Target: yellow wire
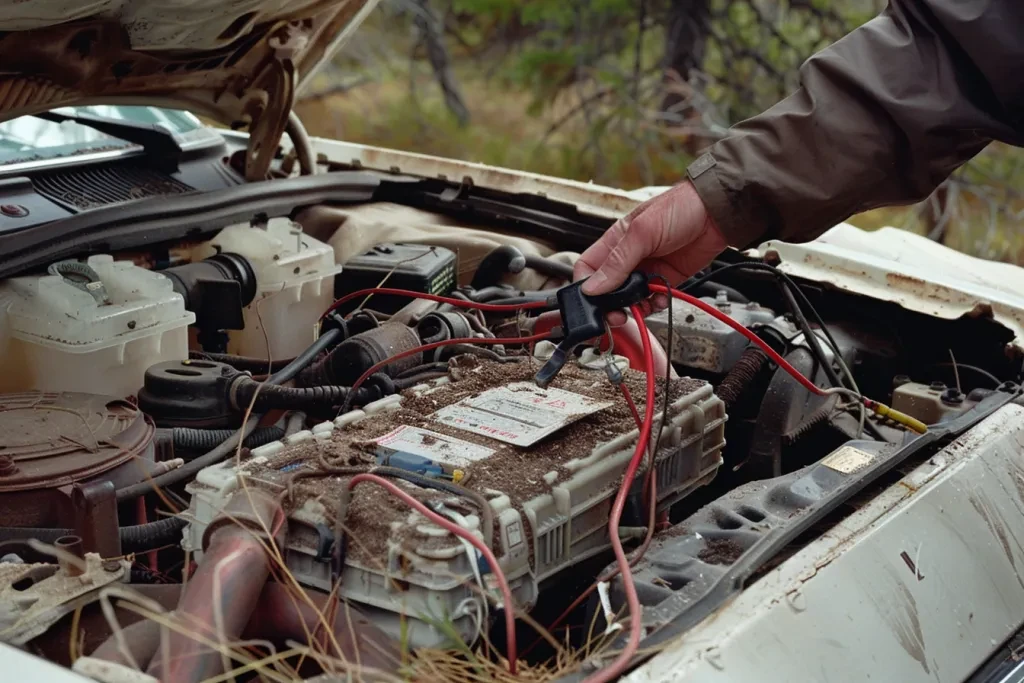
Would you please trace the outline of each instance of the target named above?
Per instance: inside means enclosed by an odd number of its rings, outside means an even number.
[[[928,430],[927,425],[917,419],[881,403],[872,402],[871,409],[880,416],[891,419],[898,423],[919,434],[925,434]]]

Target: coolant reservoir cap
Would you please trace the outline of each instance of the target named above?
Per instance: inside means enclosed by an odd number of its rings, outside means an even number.
[[[28,392],[0,396],[0,492],[56,487],[73,483],[99,474],[143,454],[152,439],[155,429],[137,408],[126,401],[112,397],[80,393]]]

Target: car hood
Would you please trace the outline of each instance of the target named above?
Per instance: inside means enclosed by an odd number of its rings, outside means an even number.
[[[805,244],[791,244],[770,240],[755,251],[770,262],[778,262],[779,268],[795,276],[880,300],[893,302],[907,309],[946,319],[969,317],[991,318],[1013,332],[1007,350],[1012,356],[1024,357],[1024,269],[1015,265],[990,261],[960,253],[920,235],[890,227],[868,232],[847,224],[840,224],[813,241]]]
[[[23,0],[0,4],[0,121],[64,106],[103,103],[142,104],[186,109],[235,128],[247,128],[251,136],[245,167],[250,180],[265,177],[299,88],[346,41],[379,0]]]

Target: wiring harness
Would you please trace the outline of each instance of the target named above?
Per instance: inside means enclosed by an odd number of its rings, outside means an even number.
[[[383,287],[358,290],[341,297],[321,316],[322,335],[318,342],[263,383],[243,382],[238,400],[261,412],[282,403],[310,404],[326,401],[341,403],[342,413],[366,394],[364,386],[385,367],[401,359],[448,346],[531,345],[544,340],[557,341],[556,351],[535,375],[535,382],[543,388],[553,381],[574,349],[593,340],[612,346],[612,334],[605,321],[607,313],[627,308],[638,328],[646,386],[642,410],[636,404],[615,365],[609,362],[608,377],[621,393],[637,424],[637,441],[610,509],[609,538],[616,561],[615,572],[605,572],[556,622],[560,621],[601,583],[620,575],[628,609],[628,633],[625,644],[612,663],[594,672],[585,683],[605,683],[619,677],[636,657],[642,637],[641,606],[630,568],[642,557],[656,528],[657,482],[653,465],[646,469],[641,498],[647,506],[647,531],[642,544],[628,556],[619,533],[621,522],[633,483],[648,457],[652,463],[661,434],[654,435],[656,406],[655,389],[658,381],[653,343],[644,320],[646,300],[655,294],[672,297],[695,307],[736,330],[806,390],[817,396],[844,395],[861,408],[861,420],[868,410],[922,434],[926,425],[902,413],[861,395],[848,368],[840,364],[846,383],[837,376],[829,376],[835,386],[823,389],[802,374],[772,346],[719,309],[694,296],[636,272],[617,290],[601,296],[584,295],[580,281],[559,289],[554,296],[511,302],[489,302]],[[393,354],[368,368],[348,387],[291,388],[279,386],[293,378],[318,355],[328,350],[346,321],[335,310],[353,300],[365,301],[376,294],[423,299],[461,309],[518,316],[522,311],[558,309],[561,325],[541,333],[518,337],[466,336],[439,340]],[[481,555],[500,592],[506,628],[506,653],[510,673],[516,674],[518,654],[515,607],[509,583],[488,542],[477,538],[453,518],[427,506],[397,486],[384,468],[349,472],[348,490],[364,482],[373,483],[474,548]],[[196,469],[226,458],[241,440],[253,433],[256,415],[230,438],[181,469]],[[670,364],[666,373],[662,427],[668,413]],[[799,311],[800,290],[794,286],[789,300]],[[808,339],[816,338],[808,323],[801,325]],[[119,491],[120,500],[141,491]],[[158,478],[145,484],[146,488],[165,483]],[[837,349],[830,335],[827,342]],[[340,581],[340,566],[334,576]],[[609,360],[612,349],[606,348]]]

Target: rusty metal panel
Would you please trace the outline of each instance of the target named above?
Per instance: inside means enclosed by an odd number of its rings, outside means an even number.
[[[945,319],[956,319],[962,317],[992,317],[1015,334],[1011,345],[1017,353],[1024,352],[1024,269],[1014,265],[989,261],[957,252],[919,235],[894,228],[888,228],[867,232],[848,224],[840,224],[814,241],[806,244],[790,244],[770,240],[755,251],[789,274],[875,299],[892,302],[910,310]]]
[[[914,470],[746,590],[625,679],[631,683],[683,681],[759,682],[892,680],[904,683],[961,681],[1019,627],[1024,619],[1024,440],[1024,408],[1009,404]]]

